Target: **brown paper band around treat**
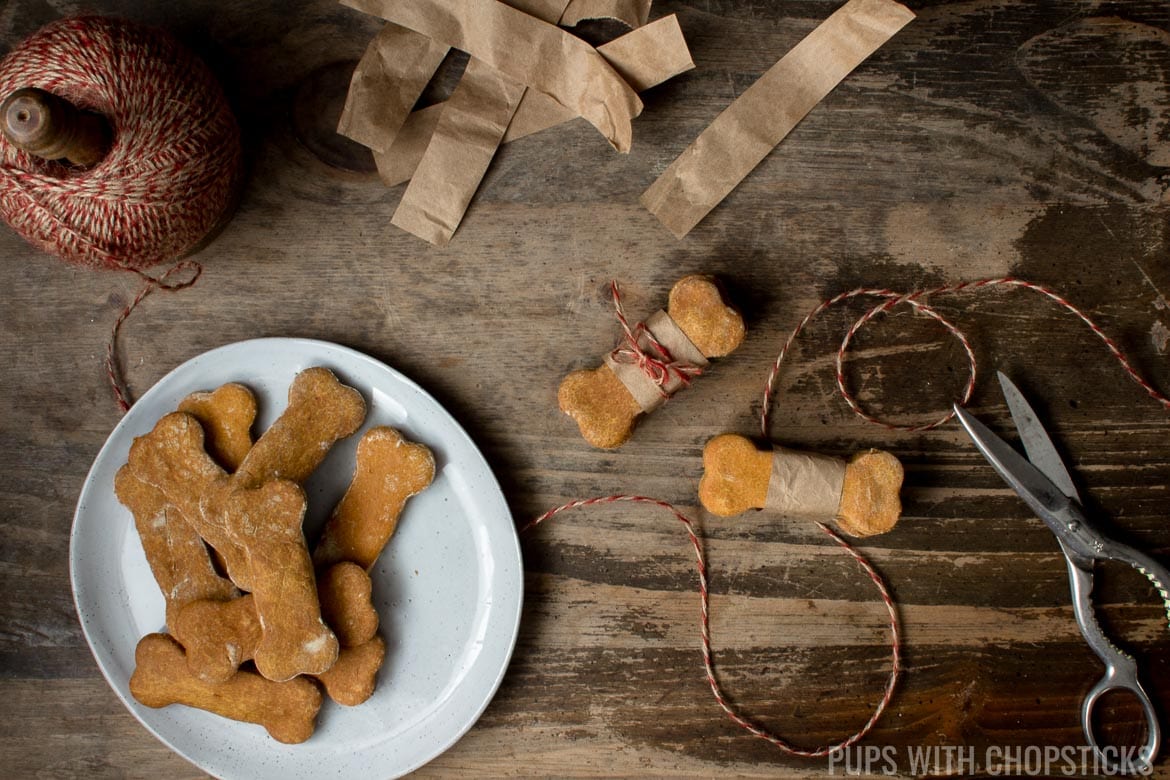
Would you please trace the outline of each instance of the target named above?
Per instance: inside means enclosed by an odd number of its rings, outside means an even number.
[[[407,27],[482,60],[513,80],[548,94],[594,125],[618,151],[628,152],[632,141],[632,119],[642,111],[642,104],[636,93],[592,46],[562,29],[495,0],[341,0],[345,5]]]
[[[773,455],[772,467],[764,506],[788,516],[827,520],[836,516],[842,495],[846,466],[844,461],[831,457],[776,448]]]
[[[620,347],[604,357],[604,361],[631,394],[643,412],[651,412],[663,404],[668,397],[686,384],[686,380],[676,371],[667,371],[664,375],[664,381],[660,384],[641,366],[634,359],[624,357],[625,351]],[[659,357],[650,337],[667,350],[675,365],[703,368],[708,365],[708,361],[669,315],[664,311],[658,311],[645,321],[644,332],[639,331],[638,348],[655,357]]]
[[[448,52],[448,47],[414,31],[388,22],[371,41],[355,69],[337,130],[341,134],[381,154],[390,149],[422,92]]]
[[[670,15],[628,33],[598,48],[599,52],[630,86],[639,91],[655,86],[695,67],[675,15]],[[394,186],[410,179],[423,156],[441,116],[445,103],[439,103],[413,112],[406,120],[390,148],[384,152],[375,151],[374,155],[380,178],[386,186]],[[504,144],[577,118],[574,112],[539,91],[528,89],[524,94],[503,139]]]
[[[914,13],[892,0],[849,0],[766,72],[722,112],[643,194],[640,201],[679,239],[687,234],[751,172],[783,138],[843,79],[914,17]]]

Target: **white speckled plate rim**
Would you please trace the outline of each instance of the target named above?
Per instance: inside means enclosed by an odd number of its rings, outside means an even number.
[[[523,589],[522,561],[514,523],[497,481],[475,443],[443,407],[411,380],[368,355],[328,342],[291,338],[266,338],[235,343],[209,351],[177,367],[145,393],[117,425],[96,458],[79,496],[70,543],[70,575],[81,626],[104,676],[124,704],[145,727],[187,760],[219,778],[397,777],[417,769],[453,745],[478,719],[502,682],[518,633]],[[311,540],[352,476],[355,446],[365,428],[390,424],[434,451],[438,470],[434,484],[407,503],[397,531],[370,575],[388,652],[373,697],[355,708],[324,702],[313,738],[299,745],[284,745],[271,739],[261,726],[231,721],[187,707],[146,708],[133,699],[128,689],[135,647],[142,634],[163,629],[163,599],[151,575],[129,512],[117,502],[112,487],[114,473],[125,461],[132,438],[145,434],[188,393],[236,380],[252,388],[261,405],[256,430],[261,432],[284,409],[287,387],[299,370],[323,365],[363,393],[369,408],[363,430],[337,445],[305,487],[311,505],[305,526]]]

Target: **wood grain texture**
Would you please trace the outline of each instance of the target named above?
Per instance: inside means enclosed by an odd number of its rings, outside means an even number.
[[[1170,7],[1162,0],[918,0],[918,18],[849,77],[684,241],[676,241],[636,201],[648,185],[729,102],[838,5],[834,0],[768,3],[727,0],[660,1],[651,16],[677,12],[698,68],[645,94],[631,155],[620,155],[581,120],[503,146],[450,246],[435,250],[388,223],[403,188],[382,188],[364,151],[331,136],[345,71],[381,24],[329,1],[232,3],[95,0],[84,6],[168,27],[205,57],[227,87],[246,134],[249,174],[236,217],[198,258],[206,272],[193,290],[151,296],[128,322],[122,344],[128,382],[138,394],[182,361],[222,344],[262,336],[305,336],[339,342],[382,359],[424,385],[470,430],[499,476],[518,523],[569,499],[629,491],[664,498],[692,511],[704,530],[711,569],[712,629],[718,671],[732,699],[762,724],[806,748],[841,739],[868,719],[889,670],[884,612],[863,572],[815,528],[759,513],[723,520],[695,508],[702,444],[721,431],[755,435],[764,376],[788,332],[821,298],[865,284],[903,289],[1008,273],[1057,288],[1099,321],[1161,389],[1170,390],[1170,97]],[[838,455],[880,445],[906,463],[905,514],[895,531],[862,544],[899,600],[906,642],[906,677],[866,746],[917,746],[1081,745],[1079,701],[1102,671],[1074,627],[1063,560],[1050,533],[1006,490],[954,424],[928,433],[890,433],[857,420],[833,392],[833,353],[860,305],[825,314],[801,338],[779,382],[771,433],[778,442]],[[646,506],[615,506],[563,514],[524,537],[526,604],[519,643],[501,690],[475,729],[419,776],[826,776],[827,762],[791,759],[739,729],[720,713],[702,676],[692,552],[673,518]],[[71,269],[0,229],[0,353],[6,372],[0,387],[0,696],[0,765],[10,777],[199,777],[199,773],[140,727],[104,683],[82,638],[68,588],[68,539],[74,504],[89,465],[119,416],[100,366],[110,325],[139,285],[131,276]],[[990,369],[1003,368],[1037,399],[1090,500],[1117,534],[1170,561],[1170,417],[1128,380],[1084,325],[1042,298],[1020,290],[934,300],[970,334],[983,368],[971,407],[1003,431],[1009,420]],[[555,405],[562,375],[593,364],[617,339],[606,285],[618,278],[629,314],[650,314],[679,276],[718,273],[749,319],[746,344],[640,425],[631,442],[613,453],[589,449]],[[859,334],[846,376],[869,411],[909,424],[937,418],[967,379],[963,351],[930,321],[898,310]],[[1170,717],[1170,636],[1152,590],[1138,574],[1106,566],[1097,586],[1106,628],[1136,653],[1165,725]],[[0,8],[0,52],[76,4],[13,0]],[[1137,708],[1118,703],[1119,738],[1138,741]]]

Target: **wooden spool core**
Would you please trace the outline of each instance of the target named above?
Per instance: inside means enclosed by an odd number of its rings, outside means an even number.
[[[68,101],[40,89],[26,88],[13,92],[0,107],[0,129],[9,142],[27,152],[48,160],[66,160],[75,165],[87,167],[95,164],[105,155],[111,144],[112,136],[108,123],[98,114],[81,110]]]

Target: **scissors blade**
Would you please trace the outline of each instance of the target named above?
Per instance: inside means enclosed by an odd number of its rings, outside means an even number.
[[[1079,495],[1068,470],[1035,412],[1015,384],[1003,372],[997,372],[1002,390],[1028,459],[1035,466],[1047,477],[1068,497],[1080,503]]]
[[[1013,488],[1033,511],[1061,536],[1054,521],[1056,515],[1069,507],[1073,502],[1055,483],[1002,439],[969,413],[956,404],[954,408],[956,415],[980,452],[1009,486]]]

